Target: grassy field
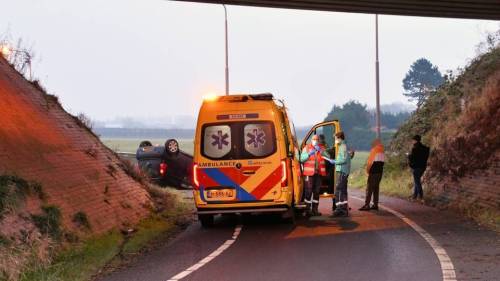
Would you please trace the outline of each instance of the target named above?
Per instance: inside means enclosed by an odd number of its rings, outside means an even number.
[[[135,139],[115,138],[101,138],[101,141],[107,146],[113,150],[117,152],[128,152],[135,153],[138,147],[139,143],[143,140],[148,140],[155,144],[161,145],[166,141],[162,139]],[[352,171],[358,170],[364,166],[367,158],[370,152],[364,151],[356,151],[355,156],[352,160]],[[181,150],[191,154],[193,153],[194,143],[192,139],[178,139]]]
[[[356,151],[355,154],[354,158],[351,161],[351,171],[353,172],[359,169],[364,167],[365,164],[368,157],[369,153],[368,151]]]
[[[166,140],[164,139],[150,139],[146,138],[142,139],[122,138],[106,138],[102,137],[101,140],[108,147],[116,152],[126,152],[135,153],[138,147],[140,142],[144,140],[149,140],[155,145],[163,145]],[[193,151],[194,144],[192,139],[177,139],[181,150],[192,155]]]
[[[406,198],[412,194],[412,180],[411,173],[407,171],[399,173],[384,171],[383,177],[380,184],[380,192],[385,195],[397,197],[402,198]],[[349,182],[349,186],[355,188],[364,189],[366,188],[367,176],[365,172],[361,170],[353,172],[350,176]]]

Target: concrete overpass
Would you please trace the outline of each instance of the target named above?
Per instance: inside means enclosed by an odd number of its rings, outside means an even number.
[[[438,17],[495,20],[500,20],[500,0],[176,0],[186,2],[196,2],[235,5],[297,9],[327,11],[378,14],[414,16]]]

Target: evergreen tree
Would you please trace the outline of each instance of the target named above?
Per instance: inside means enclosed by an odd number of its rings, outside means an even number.
[[[374,132],[370,131],[370,117],[367,106],[352,100],[341,106],[334,105],[332,109],[328,114],[324,121],[336,120],[335,119],[340,121],[342,129],[345,133],[350,147],[359,150],[365,150],[369,149],[369,144],[375,136]],[[331,135],[325,130],[326,135]]]
[[[417,107],[420,107],[427,98],[429,94],[433,92],[444,82],[444,78],[436,66],[432,65],[430,61],[424,58],[420,58],[411,65],[410,69],[403,80],[403,87],[405,91],[403,95],[409,98],[410,102],[411,100],[417,101]]]

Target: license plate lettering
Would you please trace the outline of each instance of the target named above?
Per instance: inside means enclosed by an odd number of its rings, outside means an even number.
[[[235,191],[230,189],[227,189],[223,190],[208,190],[207,193],[207,198],[210,199],[233,199],[234,197],[234,193]]]

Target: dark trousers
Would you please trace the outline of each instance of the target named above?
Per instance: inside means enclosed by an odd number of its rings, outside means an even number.
[[[412,170],[414,182],[414,190],[413,197],[414,199],[418,198],[422,199],[423,197],[423,190],[422,186],[421,179],[424,173],[425,169],[421,168],[415,168]]]
[[[326,161],[326,167],[328,182],[327,180],[328,186],[327,192],[330,194],[333,194],[334,192],[334,173],[335,173],[334,169],[335,169],[334,165],[331,164]]]
[[[373,194],[373,203],[376,207],[377,206],[379,201],[379,190],[380,182],[382,177],[382,173],[370,173],[368,176],[366,194],[365,201],[365,205],[369,205]]]
[[[335,193],[336,203],[337,207],[347,208],[348,193],[347,189],[348,183],[348,174],[345,174],[341,172],[337,172],[337,184],[335,189]]]
[[[321,176],[318,174],[316,174],[312,176],[306,176],[305,181],[305,202],[308,203],[318,204],[319,202],[319,196],[321,181]]]

